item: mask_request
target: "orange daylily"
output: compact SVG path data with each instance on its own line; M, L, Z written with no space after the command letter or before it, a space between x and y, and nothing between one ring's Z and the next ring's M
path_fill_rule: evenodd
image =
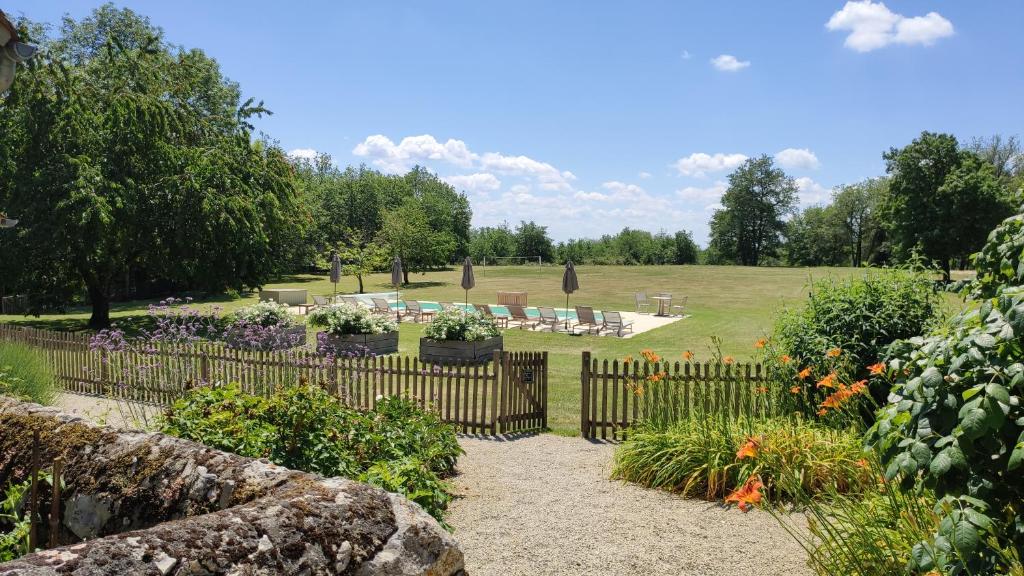
M694 355L691 351L683 351L682 356L685 360L689 361L689 360L693 359Z
M741 460L748 457L754 458L758 455L759 443L755 438L750 438L745 442L737 452L736 455L737 460Z
M865 459L862 458L856 462L856 465L861 468L865 469L869 467L869 462Z
M780 357L780 361L784 364L788 364L791 360L791 356L785 354Z
M765 394L767 394L768 390L769 389L765 386L760 386L762 387L758 387L754 390L758 393Z
M729 365L729 364L733 364L736 360L731 356L725 356L723 359L723 363Z
M850 390L855 394L860 393L867 388L867 380L860 380L850 385Z
M884 363L880 362L869 366L868 367L871 375L879 375L884 373L886 367Z
M801 390L799 386L793 386L790 388L790 392L793 394L799 394Z
M842 351L841 349L837 347L838 348L833 348L829 350L828 349L827 355L828 357L833 358L837 357L841 355Z
M764 348L767 342L766 338L761 338L755 342L754 346L759 349Z
M823 408L821 409L819 409L817 413L818 416L824 416L827 414L827 410Z
M651 363L655 363L661 360L660 356L656 354L653 350L649 349L645 349L641 351L641 355L644 357L647 362Z
M744 485L729 495L725 500L726 503L736 502L741 511L746 512L753 508L754 505L760 503L762 499L762 495L760 491L763 487L763 484L759 477L753 476L748 479Z
M833 372L828 375L817 383L816 386L819 388L827 387L825 388L835 388L837 381L837 375Z
M634 362L634 358L630 355L627 355L622 361L626 364L631 364Z
M801 379L805 379L811 376L811 369L812 368L808 367L802 370L798 373L798 377Z

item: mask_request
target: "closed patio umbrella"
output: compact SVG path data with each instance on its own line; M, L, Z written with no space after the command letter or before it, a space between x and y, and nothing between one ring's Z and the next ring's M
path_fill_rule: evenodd
M399 292L398 288L403 283L403 270L401 258L399 256L395 256L391 270L391 282L396 290L396 316L400 321L400 312L398 308Z
M337 285L340 280L341 272L341 264L339 256L336 252L332 252L330 275L330 280L334 285L334 294L336 297L337 289Z
M571 260L566 262L566 263L562 281L562 290L566 295L566 308L565 327L568 331L568 315L569 295L579 289L579 284L577 274L574 266Z
M464 261L462 272L462 276L461 287L465 290L466 296L465 302L468 308L468 291L475 287L475 279L472 261L470 257L467 256Z

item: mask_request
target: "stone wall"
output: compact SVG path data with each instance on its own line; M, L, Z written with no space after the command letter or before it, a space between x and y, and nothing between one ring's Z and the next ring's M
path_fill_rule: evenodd
M339 478L329 479L276 466L264 460L245 458L167 435L119 431L36 405L0 399L0 486L26 479L31 458L33 431L39 431L43 469L58 456L64 460L64 487L59 540L64 546L28 555L0 566L0 576L74 574L82 575L303 574L403 575L420 574L434 576L464 575L462 554L453 538L419 507L406 499L363 484ZM40 526L40 542L47 542L46 526ZM40 509L50 509L47 495Z

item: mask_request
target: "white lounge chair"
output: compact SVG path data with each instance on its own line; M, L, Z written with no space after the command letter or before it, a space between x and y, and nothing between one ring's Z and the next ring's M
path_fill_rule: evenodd
M375 297L371 299L373 306L372 312L380 314L389 315L394 313L386 299Z
M509 316L495 314L488 304L474 304L474 307L484 316L494 321L500 327L508 328Z
M518 322L520 329L527 327L534 328L541 323L539 320L529 317L526 312L524 307L520 305L508 304L506 306L510 313L512 321Z
M564 321L558 318L557 314L553 308L549 307L540 307L538 308L540 315L540 324L546 326L550 326L552 332L557 331L564 323Z

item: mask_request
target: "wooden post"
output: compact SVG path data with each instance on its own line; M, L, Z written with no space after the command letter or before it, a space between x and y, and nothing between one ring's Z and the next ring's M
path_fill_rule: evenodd
M40 462L39 431L33 431L32 442L32 453L30 475L31 479L29 504L28 508L29 524L29 532L28 537L30 553L35 551L37 547L37 530L38 504L38 479Z
M48 548L54 548L59 546L61 499L61 480L63 464L63 460L59 457L53 461L51 507L49 521L49 537Z
M546 430L548 427L548 351L542 351L541 383L542 423L542 428Z
M509 352L502 352L501 355L502 368L501 366L500 404L499 427L499 433L504 434L508 429L507 421L509 398L510 394L509 387L509 381L511 365Z
M503 372L501 368L502 362L502 352L496 349L493 353L492 361L493 363L493 379L491 401L491 419L490 426L492 435L498 435L498 399L500 383Z
M584 438L589 438L589 423L588 419L589 407L589 392L590 376L589 372L591 355L590 351L583 351L582 355L581 382L581 410L580 415L581 429L581 436Z

